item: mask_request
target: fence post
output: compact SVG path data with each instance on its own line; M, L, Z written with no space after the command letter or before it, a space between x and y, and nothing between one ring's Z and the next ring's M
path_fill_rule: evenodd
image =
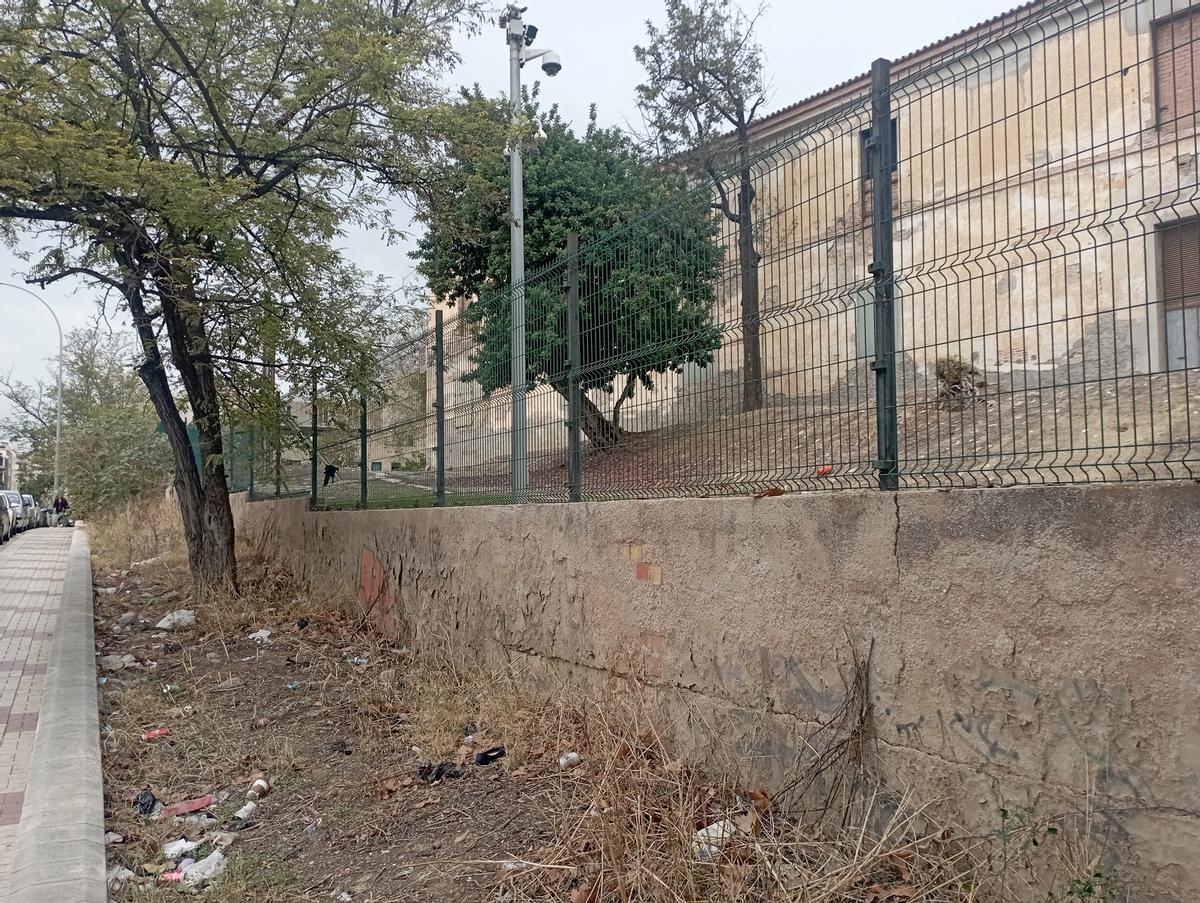
M569 233L567 241L568 262L567 267L568 291L567 322L568 361L568 481L569 501L582 501L581 390L581 364L579 297L578 233Z
M276 390L275 406L274 453L274 494L276 499L280 498L282 489L282 425L281 398Z
M893 141L889 59L877 59L871 68L871 128L868 142L872 188L873 227L872 232L872 261L868 269L874 279L874 359L871 365L875 373L876 393L877 461L879 489L892 491L899 489L897 399L894 305L895 283L893 265L893 209L892 172L896 163L896 151Z
M228 435L224 445L227 479L231 493L239 492L239 483L237 469L236 446L235 440L236 428L231 415Z
M310 472L310 508L316 508L318 500L318 380L316 367L314 365L312 377L311 398L311 449Z
M446 487L445 483L446 469L445 438L444 337L444 312L440 309L435 311L435 406L436 428L436 503L440 508L446 505Z
M248 487L248 496L250 500L255 500L255 468L256 446L255 430L253 424L249 428L248 445L249 449L248 460L249 464Z
M361 395L360 430L360 497L359 502L361 508L367 508L368 492L367 476L368 460L367 394L364 390Z

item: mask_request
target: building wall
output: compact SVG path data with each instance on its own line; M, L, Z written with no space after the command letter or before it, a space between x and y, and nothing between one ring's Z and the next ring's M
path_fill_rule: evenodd
M955 353L991 370L1079 369L1089 353L1109 376L1125 376L1162 367L1162 317L1155 274L1155 226L1197 213L1195 129L1156 124L1155 62L1151 22L1192 5L1187 2L1110 0L1073 4L1057 16L1041 16L1002 39L962 50L947 63L920 73L897 72L892 102L899 147L894 209L900 349L927 371L937 357ZM827 335L814 339L803 328L777 328L771 366L777 373L808 374L868 353L872 343L859 335L870 320L856 313L868 284L870 195L863 191L860 133L870 125L865 94L829 121L804 128L764 163L758 213L768 221L761 304L778 291L799 318L816 307Z
M451 303L431 300L429 328L433 330L437 310L443 313L445 325L444 387L446 408L446 468L450 472L469 470L510 457L512 392L505 388L486 397L477 383L465 377L473 367L474 343L472 325L460 315L475 299ZM549 386L540 386L526 396L528 449L535 461L543 457L559 461L566 449L566 403ZM426 430L427 462L433 468L436 454L436 421L430 421ZM431 358L427 386L427 408L435 410L436 378Z
M1200 714L1194 694L1200 668L1200 484L1164 483L1024 489L805 494L766 499L705 499L356 512L309 512L302 501L237 504L239 529L261 536L299 576L356 602L386 632L425 652L447 639L461 656L482 663L515 662L550 680L600 684L614 673L642 673L674 743L711 762L714 745L737 754L757 779L780 782L815 724L839 706L852 656L869 657L873 765L895 786L978 829L997 828L1000 807L1052 814L1088 809L1117 836L1113 862L1139 901L1189 901L1200 878Z
M19 457L16 449L7 440L0 440L0 489L15 490L20 488L18 464Z
M426 434L432 408L428 406L427 384L430 380L431 350L422 336L419 340L411 340L392 350L385 361L379 394L368 407L367 427L368 431L367 456L368 468L374 472L390 473L394 468L402 470L425 469Z

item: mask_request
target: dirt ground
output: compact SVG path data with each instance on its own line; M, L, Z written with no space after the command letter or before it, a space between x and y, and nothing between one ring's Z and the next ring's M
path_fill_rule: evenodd
M220 899L399 901L477 901L488 898L503 863L527 857L552 836L559 773L548 760L511 766L518 756L486 766L464 765L462 777L429 783L415 775L429 761L470 761L473 753L505 742L485 725L455 725L414 724L401 697L406 689L394 672L411 667L406 654L357 631L335 614L313 612L304 621L268 608L261 618L205 623L179 630L157 631L152 625L183 604L176 589L155 579L153 567L126 573L105 570L96 575L97 646L100 655L133 655L137 663L119 671L100 670L108 830L125 835L124 843L109 845L110 862L135 870L146 882L130 881L116 899L178 898L178 886L144 892L153 880L143 868L163 865L162 843L196 831L167 819L149 820L136 814L129 797L147 787L166 804L229 790L229 800L208 808L225 825L232 819L255 772L267 773L275 786L231 848L232 866ZM470 687L440 686L438 692L465 695L444 708L447 713L471 708ZM272 629L269 645L259 645L245 634L264 627ZM142 739L143 732L166 726L171 735L153 742ZM135 612L136 622L114 635L113 626L127 612ZM477 739L474 745L457 742L469 732Z

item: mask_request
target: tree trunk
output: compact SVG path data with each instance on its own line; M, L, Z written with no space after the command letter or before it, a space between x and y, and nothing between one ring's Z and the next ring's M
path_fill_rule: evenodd
M160 283L163 315L171 345L172 359L186 389L198 434L200 457L199 477L200 481L201 540L195 556L189 545L194 581L201 591L237 589L235 534L226 476L219 399L206 334L197 304L191 294L191 279L168 269L166 284Z
M225 589L238 589L232 513L229 502L220 423L219 401L205 334L194 299L179 299L190 291L191 282L173 270L169 263L157 263L151 276L158 286L163 319L167 329L172 359L186 391L199 437L199 466L181 413L171 392L152 319L148 316L139 286L134 282L124 291L143 348L144 360L138 370L166 433L175 465L174 485L180 508L193 583L199 594ZM118 260L132 273L145 271L132 251L117 256Z
M624 434L622 430L607 419L602 411L593 403L585 392L581 392L581 430L595 449L608 449L616 446ZM569 404L569 387L565 382L557 383L550 384Z
M755 247L752 203L755 196L749 152L749 135L747 129L739 128L738 135L740 170L739 175L738 234L743 351L743 411L759 410L763 403L763 374L760 343L761 333L759 302L759 269L760 256Z
M633 397L636 387L636 378L633 374L629 374L626 379L626 383L624 388L614 403L611 421L614 428L619 434L621 432L620 423L620 410L624 403Z
M147 359L139 368L139 375L146 386L166 433L173 457L175 474L173 482L181 514L193 583L202 591L236 586L236 565L233 542L234 534L232 517L222 464L202 476L197 467L193 448L184 423L175 404L161 360ZM200 429L201 458L205 459L204 448L214 448L210 436L206 437L204 429Z
M204 515L201 502L202 487L186 428L175 404L161 360L155 347L138 368L138 373L149 393L153 405L164 428L172 454L174 466L173 484L179 506L189 558L190 571L195 580L201 569L201 551L204 534Z
M202 476L203 492L203 542L197 584L208 589L228 589L236 592L238 587L235 545L235 530L230 503L219 415L207 421L197 420L204 472ZM217 406L214 387L213 406Z

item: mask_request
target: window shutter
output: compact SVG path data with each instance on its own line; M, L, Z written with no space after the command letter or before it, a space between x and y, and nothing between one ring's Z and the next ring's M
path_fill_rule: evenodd
M1200 308L1200 220L1194 219L1160 226L1160 248L1163 300L1167 309Z
M1156 68L1158 95L1158 123L1164 128L1191 129L1196 127L1197 83L1200 78L1200 8L1154 23L1153 27L1157 53Z

